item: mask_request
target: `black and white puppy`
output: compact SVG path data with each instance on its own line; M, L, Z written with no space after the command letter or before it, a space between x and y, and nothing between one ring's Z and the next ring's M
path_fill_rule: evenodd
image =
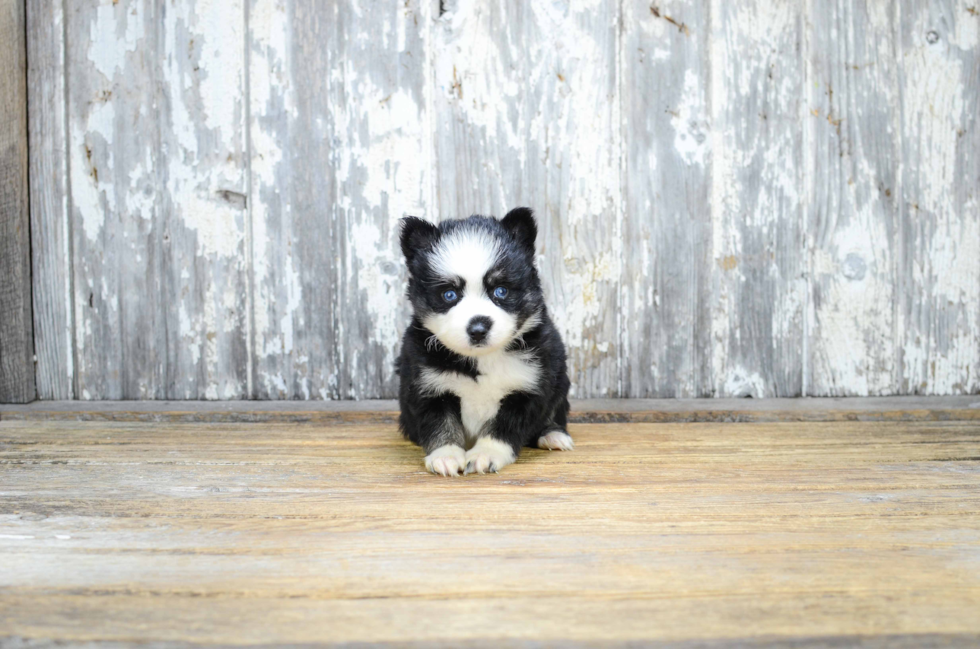
M410 275L408 295L415 313L404 335L398 366L400 378L400 424L403 434L426 451L425 466L430 472L445 475L494 472L514 462L523 445L555 450L572 450L573 442L566 430L569 407L565 347L548 314L534 260L537 229L531 209L518 207L501 219L480 216L444 221L437 226L412 216L402 220L401 245Z

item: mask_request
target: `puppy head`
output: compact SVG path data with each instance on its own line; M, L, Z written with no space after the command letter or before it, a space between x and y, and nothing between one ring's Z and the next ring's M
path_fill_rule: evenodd
M517 207L500 220L491 217L473 216L466 219L445 221L437 226L418 218L409 217L402 220L401 245L410 275L408 295L417 316L445 347L459 354L474 357L502 349L537 324L543 305L543 296L534 263L536 226L531 209Z

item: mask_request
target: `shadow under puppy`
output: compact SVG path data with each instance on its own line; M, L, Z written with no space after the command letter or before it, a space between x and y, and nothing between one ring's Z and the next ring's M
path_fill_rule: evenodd
M548 314L534 260L537 229L531 209L517 207L500 220L483 216L444 221L437 226L415 217L402 218L401 245L410 275L408 296L415 313L404 335L397 369L400 376L400 424L403 434L426 451L425 467L433 473L444 475L494 472L515 461L523 445L555 450L572 450L573 439L566 433L569 385L564 344Z

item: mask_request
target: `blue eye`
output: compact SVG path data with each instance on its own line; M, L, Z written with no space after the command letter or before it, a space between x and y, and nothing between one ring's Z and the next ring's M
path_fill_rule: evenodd
M504 287L500 286L495 288L493 293L496 298L501 299L505 298L508 293L508 289Z
M448 290L443 293L443 297L446 302L452 302L456 301L457 297L457 293L453 290Z

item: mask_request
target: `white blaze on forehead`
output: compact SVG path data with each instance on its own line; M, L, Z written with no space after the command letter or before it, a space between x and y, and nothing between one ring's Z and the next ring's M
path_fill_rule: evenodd
M453 233L441 238L431 258L432 271L446 279L452 280L458 277L464 280L469 291L479 291L483 284L483 278L495 264L500 252L499 241L490 233L480 230L472 230Z
M444 346L457 353L469 356L481 356L495 351L510 343L517 330L516 317L495 304L484 288L484 278L497 262L501 251L499 241L491 233L478 229L453 232L443 237L429 258L431 270L438 276L450 282L462 279L464 283L460 296L447 312L427 314L423 319L423 326L433 333ZM488 317L492 323L488 335L478 347L471 344L467 330L468 323L478 316Z

